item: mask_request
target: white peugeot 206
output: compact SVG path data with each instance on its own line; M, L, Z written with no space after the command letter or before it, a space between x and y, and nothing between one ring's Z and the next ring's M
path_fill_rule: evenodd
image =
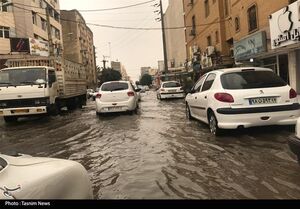
M98 115L100 114L107 113L124 112L128 112L132 113L137 111L138 107L138 96L137 92L141 91L139 90L141 89L135 89L131 83L127 81L114 81L112 82L107 82L103 84L102 85L99 90L96 96L96 111Z
M270 69L253 67L247 68L235 68L218 70L210 72L201 77L186 97L186 114L188 118L194 118L203 122L209 124L210 130L214 135L219 135L223 129L229 129L246 128L258 126L279 125L295 125L298 117L300 116L300 106L297 97L297 92L293 89Z
M164 99L184 99L186 95L185 94L184 90L182 86L179 82L175 81L166 81L168 82L163 82L160 87L157 91L157 99L161 100Z

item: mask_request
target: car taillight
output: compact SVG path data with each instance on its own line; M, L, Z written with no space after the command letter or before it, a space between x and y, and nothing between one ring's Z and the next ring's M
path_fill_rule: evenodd
M97 99L100 99L102 95L98 93L96 96Z
M134 92L129 92L127 93L129 97L135 96Z
M293 99L297 97L298 96L296 91L292 88L291 90L290 88L289 96L290 94L290 99Z
M216 99L221 102L228 103L234 103L234 99L233 96L227 93L216 93L215 95L215 99Z

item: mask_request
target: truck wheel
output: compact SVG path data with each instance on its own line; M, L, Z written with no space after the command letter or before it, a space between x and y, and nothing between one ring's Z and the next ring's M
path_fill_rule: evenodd
M51 105L50 106L49 111L49 115L55 116L59 115L60 111L60 108L58 104L56 103Z
M4 121L7 123L12 123L17 122L18 118L19 117L13 116L6 116L5 118L4 116Z

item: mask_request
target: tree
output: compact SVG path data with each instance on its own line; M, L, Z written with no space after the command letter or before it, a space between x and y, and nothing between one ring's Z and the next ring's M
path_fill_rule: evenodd
M121 80L122 76L120 72L112 69L110 68L106 69L104 69L103 68L102 73L100 77L100 83L103 84L105 82L113 81L117 81Z
M152 84L152 76L148 75L150 74L147 74L143 75L143 76L140 81L140 85L147 85L148 86Z

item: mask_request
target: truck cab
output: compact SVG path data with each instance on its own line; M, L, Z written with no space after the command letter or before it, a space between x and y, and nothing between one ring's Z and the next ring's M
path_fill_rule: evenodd
M3 116L6 122L12 122L17 121L17 118L32 115L38 115L45 114L57 111L57 107L56 100L59 92L57 78L55 69L51 67L37 66L32 67L28 66L24 67L19 67L7 68L0 70L0 117Z

